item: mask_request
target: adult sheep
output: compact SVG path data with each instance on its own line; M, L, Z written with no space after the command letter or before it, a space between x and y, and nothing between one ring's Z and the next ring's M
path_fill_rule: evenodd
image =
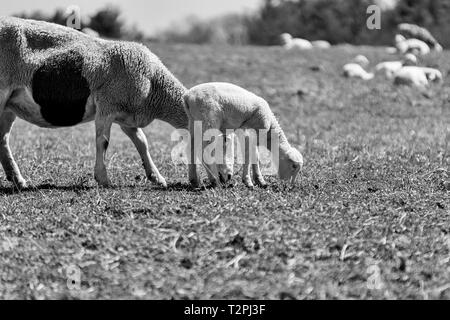
M99 185L108 187L111 183L108 178L104 160L110 137L110 132L113 122L119 124L124 133L132 140L142 158L147 177L153 182L166 187L166 181L158 171L149 154L147 141L142 129L156 119L164 120L177 128L188 128L188 120L184 108L183 95L186 89L151 51L142 45L129 42L109 41L91 37L73 29L45 22L6 17L0 19L0 160L7 176L18 188L25 188L26 184L12 155L9 145L9 134L16 116L41 127L54 128L71 126L90 121L95 120L96 146L95 178Z

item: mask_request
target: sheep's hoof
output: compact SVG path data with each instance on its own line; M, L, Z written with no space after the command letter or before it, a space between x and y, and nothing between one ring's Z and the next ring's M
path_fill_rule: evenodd
M254 189L255 187L252 181L244 180L243 181L244 185L250 189Z
M161 176L157 177L149 177L148 179L153 183L164 188L167 188L167 183L163 177Z
M196 189L200 187L200 181L196 179L192 180L189 181L189 182L192 188Z
M17 179L7 179L9 180L15 185L13 186L19 190L27 189L28 185L25 179L21 178Z
M97 182L99 186L99 187L108 188L112 186L111 180L110 182L109 179L105 181L98 181L97 179Z
M210 187L212 188L216 188L220 185L219 184L217 180L214 180L210 181Z
M111 187L112 184L108 177L104 178L100 178L100 177L95 175L95 180L96 180L98 185L101 187L102 187L106 188Z

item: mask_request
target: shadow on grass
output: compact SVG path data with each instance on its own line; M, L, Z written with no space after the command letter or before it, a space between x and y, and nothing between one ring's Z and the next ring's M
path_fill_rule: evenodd
M30 186L24 189L19 189L13 186L0 186L0 195L11 195L30 192L41 191L45 190L64 191L73 191L78 192L92 190L98 187L92 186L75 185L69 186L57 185L45 183L37 186ZM113 189L116 187L112 187Z
M195 188L188 183L175 182L168 185L167 188L153 184L143 185L115 185L105 188L94 185L90 186L77 184L71 185L59 185L47 183L39 185L30 186L24 189L19 189L14 186L0 186L0 195L10 195L40 191L64 191L79 192L88 191L99 188L100 189L111 190L144 188L150 191L174 191L197 192L201 192L207 190L213 189L215 188L207 184L204 184L200 187ZM216 188L230 189L235 188L233 184L219 187Z

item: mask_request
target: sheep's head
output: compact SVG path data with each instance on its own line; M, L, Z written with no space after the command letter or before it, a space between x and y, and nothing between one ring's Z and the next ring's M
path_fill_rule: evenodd
M405 41L407 39L402 35L398 34L396 35L395 36L395 43L397 44Z
M292 41L292 36L288 33L284 33L280 35L281 44L283 45L287 44Z
M406 66L413 66L417 65L418 62L416 56L413 54L411 53L409 53L405 55L403 59L403 65Z
M358 64L363 67L367 67L370 63L370 62L367 57L366 57L363 55L357 55L353 60L354 63Z
M290 180L291 183L294 183L299 173L303 167L303 157L301 153L296 149L291 147L286 153L280 153L279 171L279 175L280 179L285 180Z

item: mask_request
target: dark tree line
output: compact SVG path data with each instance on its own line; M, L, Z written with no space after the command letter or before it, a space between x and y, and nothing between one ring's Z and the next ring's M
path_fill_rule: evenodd
M99 33L102 37L118 39L143 40L144 34L135 28L126 28L124 21L121 17L121 12L120 8L113 6L107 6L100 9L91 16L81 16L81 29L85 28L89 28ZM45 14L40 11L35 11L30 14L22 13L15 15L17 17L39 20L56 23L62 25L66 25L67 23L68 13L59 7L53 14Z
M399 23L414 23L426 28L445 46L450 46L450 39L447 35L450 31L450 0L399 0L393 9L383 11L381 15L381 30L369 30L366 26L366 21L369 16L366 12L368 6L374 4L374 0L300 0L296 1L278 0L264 0L262 7L256 15L249 20L248 27L249 42L253 44L267 45L276 44L280 33L288 32L295 36L312 40L321 39L327 40L334 44L343 43L382 45L391 45Z

